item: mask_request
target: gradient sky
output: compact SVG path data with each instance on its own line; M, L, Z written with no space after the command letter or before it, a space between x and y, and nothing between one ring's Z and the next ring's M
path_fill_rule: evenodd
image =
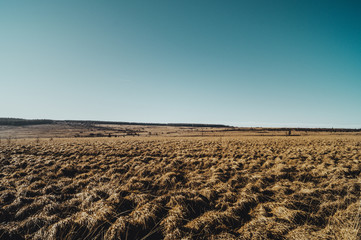
M262 1L255 0L243 1L150 0L108 1L83 0L33 1L0 1L0 117L101 120L148 122L163 122L216 123L240 126L275 126L340 127L361 128L361 1L306 0Z

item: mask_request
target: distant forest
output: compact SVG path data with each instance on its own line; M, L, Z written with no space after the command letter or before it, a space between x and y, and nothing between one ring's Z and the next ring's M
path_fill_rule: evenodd
M287 131L306 132L361 132L361 129L341 128L266 128L258 127L256 128L233 128L225 130L223 131L261 131L265 132L270 131L270 132L281 131Z
M66 120L63 122L70 123L87 124L92 125L96 124L117 125L130 125L149 126L164 126L183 127L203 127L222 128L230 128L230 126L218 124L207 124L179 123L149 123L129 122L124 122L104 121L91 121L71 120Z
M100 124L107 125L127 125L150 126L162 126L185 127L193 127L200 128L204 127L215 128L227 128L222 131L295 131L328 132L361 132L361 129L341 128L265 128L259 127L255 128L243 127L235 127L219 124L203 124L195 123L197 124L187 123L150 123L128 122L104 121L82 120L60 120L38 119L32 119L10 118L0 118L0 125L15 126L39 125L42 124L71 124L94 125Z
M78 124L93 125L97 124L118 125L123 125L156 126L164 126L187 127L202 127L223 128L227 128L231 126L229 126L218 124L203 124L181 123L147 123L129 122L125 122L103 121L81 120L58 120L40 119L36 119L32 120L16 118L0 118L0 125L19 126L33 125L46 124L59 124L63 123L68 124Z
M55 123L54 122L53 120L41 119L36 119L32 120L15 118L0 118L0 125L20 126L31 125L49 124Z

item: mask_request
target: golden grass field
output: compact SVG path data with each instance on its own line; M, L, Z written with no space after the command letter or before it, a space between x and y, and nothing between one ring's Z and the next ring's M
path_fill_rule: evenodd
M272 136L186 137L151 137L32 139L20 140L2 139L0 143L0 239L215 239L361 239L360 222L361 214L360 195L361 177L361 135L316 135L312 136Z

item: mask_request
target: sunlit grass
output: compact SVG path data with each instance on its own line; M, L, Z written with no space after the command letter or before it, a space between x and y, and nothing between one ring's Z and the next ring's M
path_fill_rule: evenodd
M159 138L155 137L115 139L70 139L2 141L0 155L1 176L0 181L0 238L37 239L250 239L360 239L360 206L361 138L356 136L320 137L289 137Z

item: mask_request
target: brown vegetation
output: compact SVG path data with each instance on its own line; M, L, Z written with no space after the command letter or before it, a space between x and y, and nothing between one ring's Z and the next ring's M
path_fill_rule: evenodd
M0 239L360 239L360 200L361 136L348 136L290 137L193 138L128 137L124 138L70 139L0 141Z

